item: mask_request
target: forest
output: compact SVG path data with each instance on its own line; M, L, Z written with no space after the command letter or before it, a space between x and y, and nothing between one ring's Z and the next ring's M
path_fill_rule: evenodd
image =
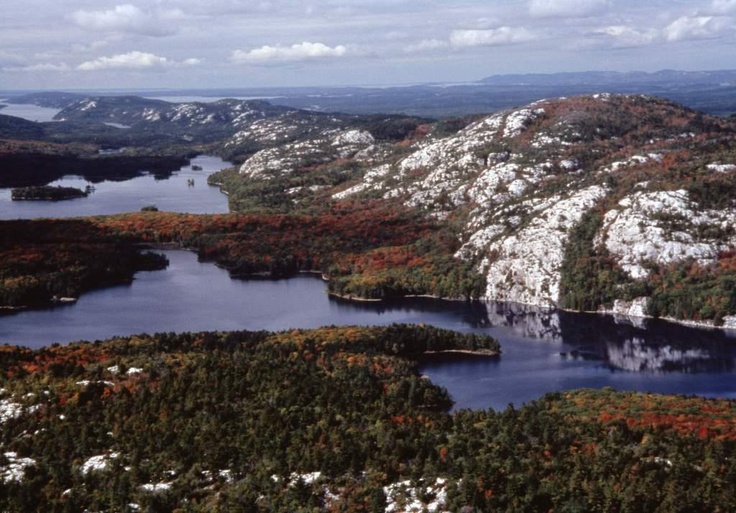
M394 325L374 328L340 327L279 332L219 332L141 335L32 350L4 345L0 351L0 445L0 509L11 511L385 511L389 504L397 511L418 498L424 505L437 500L446 511L669 511L733 511L736 505L735 473L736 438L735 403L723 400L586 390L551 394L524 406L497 411L449 410L452 402L446 391L420 375L418 359L424 352L462 349L503 356L496 340L423 326Z

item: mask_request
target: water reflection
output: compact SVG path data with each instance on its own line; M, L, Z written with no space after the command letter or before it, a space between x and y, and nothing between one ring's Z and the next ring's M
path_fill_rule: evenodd
M552 309L534 307L517 303L487 302L488 321L490 326L503 326L518 336L529 338L541 339L554 342L563 342L560 313Z
M345 312L359 309L381 315L416 312L453 314L459 324L453 328L463 331L489 330L500 339L511 337L537 340L555 344L560 358L569 361L592 361L609 370L649 373L680 372L689 373L718 373L733 372L736 367L736 333L715 329L694 328L674 323L651 319L631 319L606 315L573 313L512 303L490 302L457 302L418 298L397 301L356 303L333 297L330 302Z
M608 316L573 314L564 312L560 314L562 338L568 343L578 346L593 346L609 368L638 372L669 372L673 371L693 373L710 372L731 372L734 368L734 336L732 332L714 329L695 328L653 319L624 322L619 318Z
M489 302L487 306L489 325L506 327L519 336L564 344L570 348L561 351L561 356L568 359L597 360L610 369L637 372L731 372L735 369L734 352L734 333L715 329L695 328L653 319L631 319L606 315L584 314L536 308L524 305Z
M353 301L334 296L329 296L332 307L338 312L347 313L360 311L380 316L384 315L388 316L398 314L409 316L419 313L423 316L432 314L453 316L457 323L455 327L458 331L470 331L490 327L487 304L483 302L474 302L443 300L428 298L409 298L398 300L376 301Z

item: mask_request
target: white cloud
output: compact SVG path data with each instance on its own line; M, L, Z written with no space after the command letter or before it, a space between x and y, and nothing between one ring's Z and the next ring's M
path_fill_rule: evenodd
M110 57L101 57L97 59L80 64L77 69L83 71L89 71L119 69L139 70L154 69L159 69L174 63L164 57L160 57L150 53L134 51L125 54L121 54Z
M42 63L29 66L22 69L25 71L69 71L71 68L67 64L62 62L57 64L51 63Z
M20 66L23 61L19 56L0 50L0 68L4 69L8 69Z
M158 37L171 35L177 31L166 20L176 19L182 16L181 11L176 10L157 13L146 12L131 4L117 5L114 9L103 11L91 11L79 10L72 14L72 19L79 27L95 30L131 33Z
M445 40L431 39L426 39L417 43L406 46L403 50L407 53L413 53L443 49L449 47L449 43Z
M529 4L529 14L536 17L585 17L593 15L603 11L608 5L609 0L531 0Z
M736 14L736 0L714 0L711 7L712 12L719 14Z
M669 41L676 41L709 38L715 37L727 30L731 29L733 24L725 18L721 18L709 16L683 16L674 21L665 28L663 32L665 39Z
M304 42L287 47L277 46L264 46L249 51L235 50L232 54L232 61L238 63L244 63L263 64L302 61L309 60L331 58L338 58L344 56L347 52L347 48L342 45L330 47L322 43Z
M659 40L661 35L659 31L654 29L639 29L632 27L621 25L615 25L602 28L594 31L594 34L606 36L613 41L613 46L619 48L626 48L644 46L655 42Z
M4 71L37 72L47 72L45 71L60 72L69 71L72 69L65 63L60 63L56 64L50 63L41 63L37 64L24 66L7 66L0 68Z
M71 45L71 49L75 52L81 53L99 50L103 48L108 47L112 42L109 40L102 40L96 41L86 44L75 43Z
M593 31L594 35L606 37L612 41L613 47L622 48L630 48L648 45L654 43L673 43L701 39L711 39L726 35L733 31L736 22L733 18L722 16L699 16L683 16L676 19L664 27L654 28L639 28L623 25L614 25L601 28Z
M456 30L451 33L450 38L450 45L456 48L480 46L488 46L507 45L526 42L535 39L535 35L525 28L516 28L505 26L494 29L482 30Z

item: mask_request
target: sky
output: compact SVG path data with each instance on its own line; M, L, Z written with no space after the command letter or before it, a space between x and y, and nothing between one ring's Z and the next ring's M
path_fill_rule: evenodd
M3 3L0 21L0 89L168 89L353 85L380 86L426 83L462 83L500 74L603 70L607 71L708 70L736 68L736 0L520 0L328 0L324 1L214 0L27 0Z

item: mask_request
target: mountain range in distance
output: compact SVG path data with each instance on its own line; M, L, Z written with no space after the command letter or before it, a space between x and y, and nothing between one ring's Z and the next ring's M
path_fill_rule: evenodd
M437 118L492 112L527 104L538 99L606 92L615 93L634 93L654 95L675 101L693 109L715 115L730 115L736 112L736 70L694 71L662 70L655 72L631 72L597 71L492 75L475 82L458 84L450 83L436 83L383 87L364 86L319 87L221 88L206 89L99 91L84 91L53 94L29 91L5 92L9 103L32 103L46 107L62 108L91 94L119 96L122 92L152 98L165 98L171 101L186 97L266 99L273 104L308 110L357 114L404 114Z

